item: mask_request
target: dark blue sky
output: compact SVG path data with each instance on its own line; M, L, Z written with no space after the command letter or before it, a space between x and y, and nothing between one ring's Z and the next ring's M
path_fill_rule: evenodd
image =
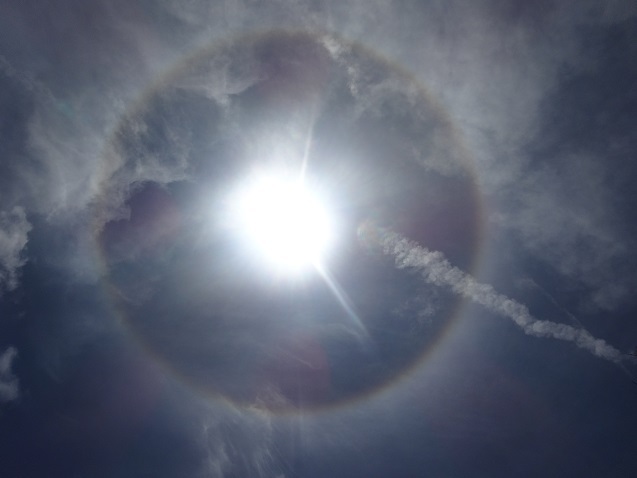
M637 152L637 8L629 1L532 2L340 1L22 1L0 1L0 477L364 477L407 476L456 477L562 476L633 477L637 469L637 359L625 354L637 346L634 159ZM298 171L306 160L308 183L321 193L337 227L333 246L321 260L325 275L311 269L299 277L284 277L258 258L233 226L232 194L255 169Z

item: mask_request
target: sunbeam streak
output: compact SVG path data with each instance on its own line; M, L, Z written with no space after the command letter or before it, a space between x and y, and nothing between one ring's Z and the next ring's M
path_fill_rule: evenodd
M356 327L357 337L360 340L369 341L370 337L367 329L356 312L347 295L344 290L340 287L337 281L331 275L327 269L320 262L315 262L314 266L319 274L349 318L352 324Z

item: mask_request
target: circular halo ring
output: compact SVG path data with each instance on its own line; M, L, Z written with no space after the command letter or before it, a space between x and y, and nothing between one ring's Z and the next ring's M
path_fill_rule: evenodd
M146 105L158 91L174 82L187 68L227 47L244 44L254 44L279 35L299 35L314 39L329 38L356 51L377 64L381 64L393 73L417 88L419 95L433 111L435 118L443 123L453 141L454 145L463 157L464 172L470 175L471 194L475 227L470 260L467 269L474 272L479 266L480 255L484 233L484 205L479 189L479 179L459 130L455 126L449 115L420 81L402 66L358 43L330 34L289 31L277 29L246 34L199 48L190 54L178 60L159 77L140 93L138 100L133 102L114 130L105 148L102 184L106 185L113 170L107 163L113 153L110 149L126 120L134 115ZM464 301L459 299L450 311L443 328L437 332L436 339L423 350L420 354L398 373L359 394L352 395L336 401L302 408L304 413L311 412L317 414L328 413L336 409L343 411L381 398L385 399L413 376L415 371L421 369L451 333L463 312ZM116 288L110 281L107 255L100 236L105 224L96 224L95 243L99 263L102 269L103 284L115 306L121 323L144 351L180 382L203 394L211 400L220 400L230 405L254 407L254 403L241 403L225 394L214 392L185 377L177 367L150 346L130 324L126 315L117 304L121 300ZM265 409L270 413L287 416L294 414L299 410L293 406L280 409ZM362 246L374 247L369 238L365 236L365 229L361 220L358 229Z

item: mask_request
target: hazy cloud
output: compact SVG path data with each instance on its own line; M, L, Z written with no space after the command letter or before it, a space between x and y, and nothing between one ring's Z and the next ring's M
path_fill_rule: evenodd
M25 261L22 252L27 243L29 230L31 230L31 226L26 217L25 210L16 206L13 210L6 212L0 212L0 291L3 289L12 290L17 286L19 270Z
M19 389L19 383L12 371L12 364L17 355L17 349L14 347L8 347L0 356L0 402L6 402L14 400L18 398L20 394Z
M501 231L518 238L530 252L564 276L590 290L592 301L600 308L612 310L629 296L632 277L631 254L634 249L634 241L622 228L622 221L613 205L612 192L605 183L603 170L590 158L581 156L573 159L570 166L562 167L554 163L551 168L540 166L518 182L515 192L509 193L510 203L506 206L507 211L492 215L490 223Z
M281 454L284 450L274 450L275 431L272 424L272 417L255 409L243 411L239 414L237 410L228 410L226 415L222 420L210 417L204 420L201 428L200 443L202 447L203 462L201 472L202 478L221 478L227 476L251 476L261 478L279 476L280 470L280 460L284 458Z

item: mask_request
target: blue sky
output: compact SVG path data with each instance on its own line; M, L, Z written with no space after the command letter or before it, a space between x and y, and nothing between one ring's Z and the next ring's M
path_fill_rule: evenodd
M637 95L637 9L631 1L532 2L482 0L475 2L239 1L0 2L0 475L29 477L416 476L634 476L636 360L628 354L635 348L635 171ZM258 171L300 172L329 212L334 238L317 265L291 275L262 258L237 229L235 194ZM272 225L285 223L265 217L257 224L274 238Z

